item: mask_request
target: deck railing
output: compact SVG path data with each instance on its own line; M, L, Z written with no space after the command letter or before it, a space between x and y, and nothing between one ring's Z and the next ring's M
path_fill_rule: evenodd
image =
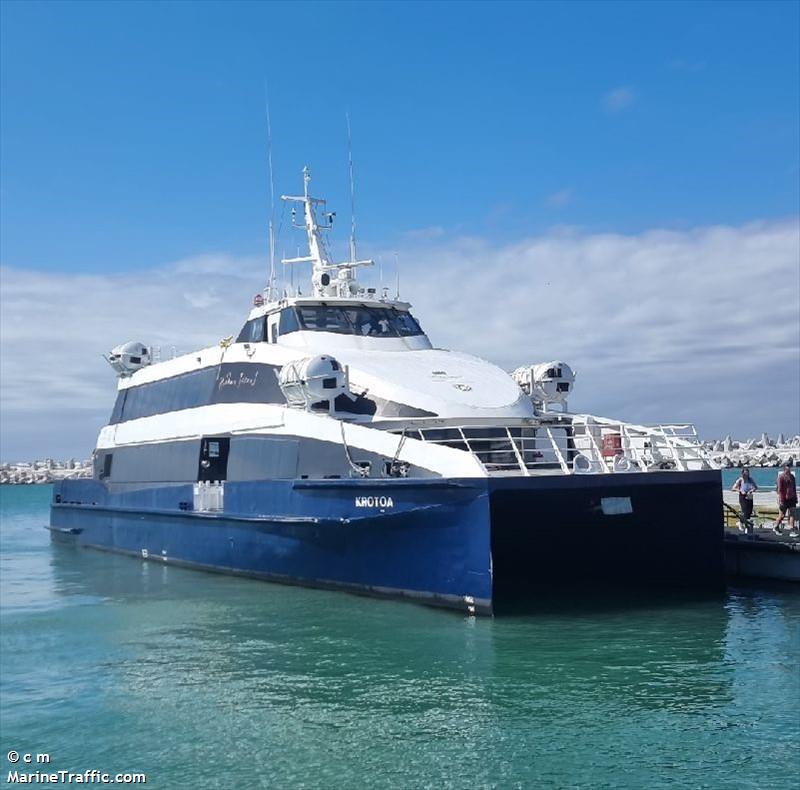
M428 421L408 421L403 430L407 437L472 453L489 474L550 474L642 472L669 469L682 471L716 468L700 442L693 424L680 424L641 426L582 415L571 415L539 420L521 420L507 425L453 424L446 420Z

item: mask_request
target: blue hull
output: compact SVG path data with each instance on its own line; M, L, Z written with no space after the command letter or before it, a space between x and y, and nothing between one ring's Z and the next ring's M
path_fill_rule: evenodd
M225 483L224 511L208 513L191 511L193 496L191 484L116 491L99 481L65 481L54 485L50 527L53 537L83 546L129 554L156 561L309 586L337 588L368 594L404 598L479 613L492 613L501 602L557 584L616 582L720 588L724 579L720 481L718 472L666 473L443 480L290 480ZM609 498L628 503L607 513Z

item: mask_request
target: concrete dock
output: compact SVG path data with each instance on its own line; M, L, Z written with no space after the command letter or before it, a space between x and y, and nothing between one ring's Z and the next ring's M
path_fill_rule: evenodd
M754 496L753 529L747 533L740 530L738 492L724 491L725 555L726 570L729 576L800 582L800 537L790 537L788 526L785 518L782 535L774 535L772 528L778 516L776 491L758 491Z

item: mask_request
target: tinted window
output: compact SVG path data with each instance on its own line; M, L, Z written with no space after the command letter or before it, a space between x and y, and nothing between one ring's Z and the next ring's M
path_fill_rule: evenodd
M300 328L295 311L294 307L289 307L282 310L280 314L279 327L279 334L284 335L299 330Z
M221 366L210 367L130 388L119 394L111 420L111 424L119 422L216 403L252 402L257 403L280 403L284 400L278 385L273 366L250 363L225 363Z
M258 318L247 321L239 334L237 338L237 342L260 342L264 340L264 327L265 319L263 316Z
M344 313L340 308L324 306L301 306L296 309L303 329L314 331L323 331L350 334L352 330Z
M161 413L204 405L210 402L218 369L211 367L135 387L128 388L119 421L135 419Z
M409 313L392 310L395 321L395 325L400 336L413 336L423 334L423 331L414 317Z
M109 421L110 424L118 423L122 420L122 416L128 390L126 389L118 392L114 407L113 408L111 417Z
M279 387L276 372L280 369L274 366L250 363L223 363L213 389L211 403L233 403L242 402L265 403L281 403L285 400Z
M382 307L350 306L344 308L328 305L303 305L296 308L287 308L281 313L280 328L281 335L300 329L311 331L320 331L374 337L390 337L422 335L423 331L410 313Z
M260 342L264 340L264 331L265 319L263 316L248 323L251 323L250 334L250 342Z
M352 327L351 331L360 336L383 337L397 337L398 335L393 317L388 310L380 308L353 307L345 309L345 313Z

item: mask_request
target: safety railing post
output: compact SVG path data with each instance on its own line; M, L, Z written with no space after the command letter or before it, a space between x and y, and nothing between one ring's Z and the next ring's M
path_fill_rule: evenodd
M560 466L565 473L569 474L571 470L570 469L560 450L549 426L545 426L545 430Z
M506 432L523 475L529 476L529 472L523 458L520 453L515 441L510 432L510 428L506 427Z

